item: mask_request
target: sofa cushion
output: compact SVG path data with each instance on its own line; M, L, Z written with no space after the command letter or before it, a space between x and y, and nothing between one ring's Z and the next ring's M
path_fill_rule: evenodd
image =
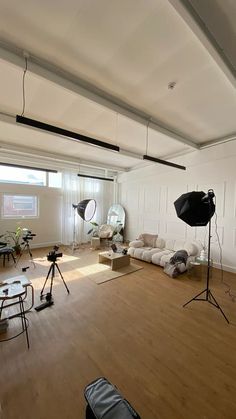
M140 235L139 238L140 239L144 241L144 245L146 246L155 247L156 241L157 237L158 239L158 234L154 234L144 233Z
M127 254L131 256L132 257L134 257L134 252L136 248L134 247L129 247Z
M151 263L152 261L152 257L154 254L162 251L163 250L158 248L154 248L150 250L145 250L142 255L142 259L147 262Z
M160 265L160 263L162 256L171 254L172 256L173 254L174 253L168 250L162 250L159 252L155 253L152 257L152 263L157 264L155 265Z
M142 259L141 260L143 259L143 253L148 250L150 250L150 248L148 247L143 247L141 248L136 248L134 251L134 257L138 259Z
M129 247L139 248L140 247L144 247L144 241L140 239L141 240L137 239L139 240L135 240L129 243Z
M169 251L168 255L167 253L162 255L160 258L159 265L163 267L164 267L166 263L170 261L171 257L173 257L173 256L175 252Z
M163 238L159 237L156 239L155 245L154 247L159 249L163 249L165 246L165 240Z

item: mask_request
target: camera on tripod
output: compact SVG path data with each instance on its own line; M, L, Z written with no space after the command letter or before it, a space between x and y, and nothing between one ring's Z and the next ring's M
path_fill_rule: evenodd
M47 307L49 307L53 305L54 304L52 292L53 288L53 283L56 271L57 270L63 282L68 294L70 293L70 292L63 277L59 267L57 263L56 262L57 258L59 258L63 256L63 254L58 252L59 246L54 246L52 251L49 252L47 256L47 260L51 262L52 262L50 267L46 278L42 289L40 293L40 300L46 299L46 302L42 304L35 308L36 311L40 311ZM48 293L44 294L44 290L48 280L51 275L50 284L50 288Z
M33 238L37 235L31 232L31 231L27 229L27 230L24 231L24 234L22 238L24 244L25 243L29 241L29 240L33 240Z
M52 251L49 252L47 256L47 260L51 262L56 262L57 260L57 258L59 258L63 256L63 253L59 253L57 252L59 248L59 246L54 246Z

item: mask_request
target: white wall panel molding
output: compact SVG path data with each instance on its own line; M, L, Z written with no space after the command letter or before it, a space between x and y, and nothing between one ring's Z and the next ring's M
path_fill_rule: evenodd
M153 234L159 234L160 228L160 221L156 219L152 219L147 217L144 217L143 220L143 228L142 232Z
M235 249L236 247L236 228L234 228L233 231L233 245Z
M153 183L149 185L148 184L144 191L144 209L145 213L154 213L152 212L159 214L160 212L160 188L159 186L153 187Z
M187 192L187 186L183 185L174 185L172 186L168 186L167 191L167 212L169 216L176 216L176 210L175 212L174 202L183 194Z
M220 245L223 246L224 244L224 227L222 226L217 225L217 232L216 234L215 224L213 221L212 226L212 237L211 242L212 246L217 247L219 246L218 239L219 238ZM218 232L218 236L217 238L217 234Z
M179 239L186 239L187 237L187 225L178 221L167 221L166 224L166 233L167 237Z
M234 184L233 196L234 195L232 200L231 203L233 203L234 209L234 217L236 217L236 181Z
M138 236L138 235L144 232L144 217L143 215L139 215L138 218L138 223L137 228L138 226L137 234L138 232L137 238Z
M203 246L207 246L208 240L208 226L205 226L201 227L193 227L195 230L195 239L196 241L200 241Z
M214 183L201 183L197 185L197 189L198 191L202 191L206 193L209 189L213 189L215 194L216 210L218 216L223 217L224 217L225 213L225 197L226 185L226 181L222 181L224 182Z

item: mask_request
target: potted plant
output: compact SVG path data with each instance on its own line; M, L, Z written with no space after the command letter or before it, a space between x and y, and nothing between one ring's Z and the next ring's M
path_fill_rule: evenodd
M21 241L22 231L22 227L18 226L14 232L8 231L7 230L7 234L5 236L6 240L9 241L9 245L12 245L13 248L17 255L21 253ZM13 245L12 244L13 242Z
M88 234L92 234L92 237L98 237L99 224L98 224L95 222L91 222L89 223L93 226L92 227L87 233Z

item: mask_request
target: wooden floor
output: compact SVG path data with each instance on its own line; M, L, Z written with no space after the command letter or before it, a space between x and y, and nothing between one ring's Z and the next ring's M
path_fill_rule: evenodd
M142 419L236 419L236 304L230 300L220 279L219 271L212 276L211 287L215 296L232 323L228 325L219 311L206 302L195 302L182 309L182 304L204 288L205 281L194 281L183 275L180 279L172 279L164 274L162 268L138 261L144 268L136 272L99 285L78 273L77 267L97 262L97 251L81 249L73 254L60 248L65 254L59 264L71 293L68 296L60 278L55 278L54 293L55 305L40 312L33 311L28 314L30 342L30 351L26 346L25 337L21 336L11 342L0 343L0 419L85 419L84 387L98 376L105 376L116 385L139 413ZM34 284L36 296L36 305L40 303L38 296L50 265L45 259L48 249L33 251L37 268L30 267L26 274ZM10 267L0 268L2 278L7 278L21 272L22 266L27 266L28 262L22 258L17 269ZM236 291L236 275L225 273L225 279ZM12 321L12 328L19 326Z

